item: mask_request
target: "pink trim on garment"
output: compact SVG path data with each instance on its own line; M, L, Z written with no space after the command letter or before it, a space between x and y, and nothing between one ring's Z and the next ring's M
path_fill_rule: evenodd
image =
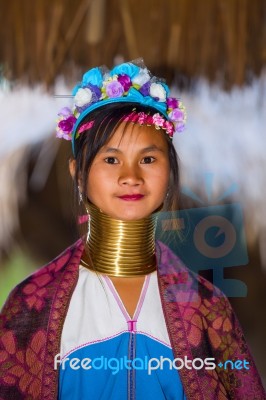
M137 320L129 320L127 321L128 327L128 331L132 332L136 332L137 330Z
M92 342L87 342L76 347L70 350L63 356L61 360L68 356L75 351L87 346L90 345L97 343L103 342L107 340L112 339L124 333L128 333L128 331L127 330L123 330L111 336L108 336L104 338L96 340L90 341Z
M150 280L151 275L147 275L146 274L144 283L141 292L137 305L136 309L133 316L133 319L131 319L113 283L109 277L105 275L104 278L116 301L127 322L128 326L128 330L131 332L136 332L137 330L137 321L142 307L144 302Z
M138 303L133 317L137 320L138 318L145 299L149 284L151 275L149 274L150 275L146 275L143 287L142 288Z

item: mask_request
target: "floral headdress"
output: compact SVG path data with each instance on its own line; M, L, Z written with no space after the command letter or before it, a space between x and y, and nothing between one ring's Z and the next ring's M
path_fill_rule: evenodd
M74 141L80 134L93 126L93 120L79 127L82 120L92 111L107 104L122 102L129 102L151 107L158 111L156 115L151 116L144 113L130 114L126 120L135 122L141 124L155 125L156 129L164 129L171 138L175 132L182 132L184 128L186 117L185 109L181 101L175 98L169 96L169 88L162 80L152 75L145 66L141 59L136 61L119 64L110 71L105 67L98 67L91 69L84 74L82 82L75 86L72 93L74 101L73 108L64 107L58 114L59 118L57 122L57 137L72 141L72 147L74 153Z

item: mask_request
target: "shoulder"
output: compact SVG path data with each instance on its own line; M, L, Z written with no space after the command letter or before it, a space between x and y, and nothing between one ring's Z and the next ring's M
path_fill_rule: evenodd
M3 313L8 308L11 303L13 304L17 297L26 296L30 302L34 302L38 309L38 299L46 289L56 283L56 282L64 273L67 266L71 265L73 269L78 269L79 263L83 249L83 244L81 240L79 240L67 248L54 259L27 277L14 288L9 295L2 310Z
M38 399L43 385L42 376L44 372L52 369L53 354L58 354L60 347L60 337L59 332L64 320L72 293L78 278L79 263L83 249L82 241L80 240L65 250L53 260L28 277L14 288L7 300L0 315L0 353L4 354L0 362L0 393L7 398L12 398L16 385L23 394L18 394L16 398L31 398L33 385L38 393ZM28 381L34 382L30 385L21 385L21 381L27 376ZM20 370L19 375L13 373L15 369ZM56 379L54 374L52 379ZM34 372L33 363L36 371ZM2 379L3 375L6 380Z
M230 398L257 399L265 399L263 388L253 359L244 337L242 329L229 301L222 291L210 282L187 268L179 258L163 243L156 242L159 284L162 290L162 300L169 323L171 337L178 354L180 354L180 348L185 349L184 354L189 354L190 351L194 352L202 359L213 356L219 368L215 370L219 376L212 375L213 382L219 378L223 384ZM248 360L248 369L226 368L227 364L236 360Z
M186 266L183 262L167 245L157 240L156 245L156 250L158 266L158 271L159 277L163 277L165 281L172 285L175 285L175 288L182 292L189 291L190 293L195 292L198 294L207 298L212 297L222 298L228 301L226 297L222 291L208 280L193 271Z
M223 325L224 333L235 327L239 328L239 323L230 303L225 294L214 284L198 274L190 270L170 248L159 241L156 246L158 263L158 274L159 284L161 287L163 295L163 299L165 303L171 303L174 308L178 308L183 314L195 319L206 327L209 333L211 332L215 335L213 327L218 327L218 321ZM215 326L214 319L217 323Z
M192 339L195 340L195 334L199 339L205 330L211 344L218 349L222 343L222 341L231 340L232 336L236 337L239 342L244 340L242 331L238 320L226 295L217 287L212 283L186 267L179 257L174 254L164 243L157 243L158 269L159 284L162 290L164 303L168 309L172 310L171 313L176 316L179 315L181 319L190 326Z

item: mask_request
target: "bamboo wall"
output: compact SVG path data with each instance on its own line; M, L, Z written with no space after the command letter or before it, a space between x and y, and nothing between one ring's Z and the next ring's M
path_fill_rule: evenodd
M30 83L41 81L50 86L58 74L69 74L74 64L84 69L96 65L105 64L111 67L115 56L119 55L128 60L143 56L146 63L153 72L173 78L175 72L189 81L195 77L204 76L211 80L222 80L227 88L234 84L241 85L260 73L266 61L266 0L260 0L81 0L0 0L0 66L3 73L10 79L21 79Z

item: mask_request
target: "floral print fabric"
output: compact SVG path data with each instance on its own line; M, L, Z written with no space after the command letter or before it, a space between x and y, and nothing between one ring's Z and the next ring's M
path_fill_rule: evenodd
M188 400L222 400L231 399L262 400L266 398L261 382L243 336L241 329L228 301L219 290L210 283L187 269L173 253L163 243L157 242L158 275L160 294L168 331L175 357L193 359L199 357L203 358L212 357L221 362L231 359L249 360L250 368L245 370L229 369L225 370L218 367L214 370L182 368L179 372ZM83 251L83 241L79 240L49 264L33 274L15 288L7 300L0 317L0 400L56 400L58 387L58 371L54 369L54 356L60 352L60 341L63 324L71 297L77 282L80 259Z

